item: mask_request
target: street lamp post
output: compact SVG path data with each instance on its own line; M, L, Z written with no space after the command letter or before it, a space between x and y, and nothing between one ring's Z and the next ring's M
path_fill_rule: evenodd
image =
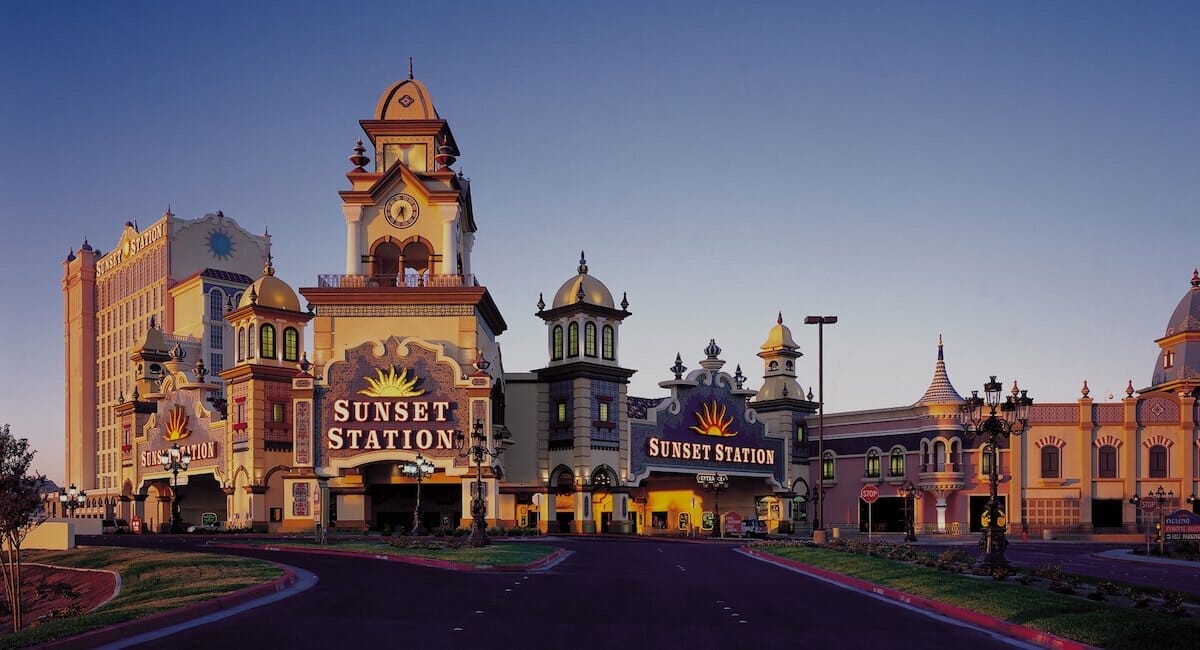
M420 494L422 481L432 475L435 470L434 464L429 460L425 458L419 452L414 460L406 461L399 466L403 476L416 479L416 505L414 511L414 522L411 534L415 536L422 536L428 533L423 524L420 500Z
M909 479L904 485L899 488L899 492L904 500L903 504L906 518L906 532L904 542L914 542L918 541L915 533L915 500L922 497L920 489L913 484Z
M73 518L76 509L86 504L86 492L77 488L73 482L69 488L64 488L60 489L59 499L60 503L67 513L69 517Z
M170 532L179 532L180 520L178 506L178 473L188 470L191 460L191 454L185 449L179 448L178 443L173 443L171 448L159 452L159 460L165 470L172 473L171 519Z
M817 495L818 507L813 527L814 531L821 530L821 540L824 541L824 527L825 519L823 513L825 499L823 493L824 487L823 408L824 401L823 388L823 327L827 324L835 324L839 321L837 316L807 316L804 320L805 324L818 325L818 472Z
M468 541L471 546L478 547L489 545L490 541L486 532L486 503L483 492L482 473L482 466L486 459L498 459L503 451L491 448L488 444L488 439L483 429L482 420L476 419L469 436L460 431L455 431L455 440L460 452L461 457L468 458L475 464L476 470L475 495L471 502L472 532ZM498 441L508 438L507 432L497 432L492 436Z
M728 475L721 473L715 473L713 474L697 474L697 482L707 491L714 493L714 513L715 517L713 537L723 538L723 522L719 507L719 493L729 487L729 480Z
M1002 437L1020 436L1027 428L1030 409L1033 401L1024 390L1019 390L1015 382L1011 394L1001 403L1000 398L1002 386L992 375L990 381L984 385L986 399L978 397L978 391L974 391L961 409L961 422L967 435L986 438L991 456L989 472L989 498L986 508L986 518L984 534L980 541L981 554L976 564L977 571L987 573L1007 569L1009 565L1004 553L1008 544L1005 534L1005 526L999 506L998 493L998 449Z
M1141 504L1142 498L1136 493L1130 497L1129 502L1135 507L1135 517L1136 525L1143 530L1145 538L1146 548L1146 554L1149 555L1149 546L1150 542L1149 533L1149 529L1145 525L1144 518L1142 514Z
M1149 493L1146 497L1154 497L1156 501L1158 515L1157 530L1157 540L1160 545L1160 557L1165 557L1165 542L1164 525L1165 511L1164 507L1166 502L1174 498L1173 490L1164 491L1161 485L1156 490Z

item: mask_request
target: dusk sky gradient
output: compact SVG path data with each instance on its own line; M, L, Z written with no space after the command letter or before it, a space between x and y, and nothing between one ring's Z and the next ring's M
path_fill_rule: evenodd
M636 369L629 394L656 397L678 350L692 369L715 337L731 372L738 362L757 388L763 371L756 353L781 309L801 348L799 383L817 386L817 333L802 317L833 313L841 321L824 332L827 412L909 405L921 397L933 373L938 334L944 334L949 375L961 394L980 387L989 375L1018 380L1038 402L1075 400L1085 378L1097 399L1148 385L1164 327L1200 260L1196 206L1200 205L1200 4L1195 2L805 3L604 2L190 3L7 1L0 11L0 219L7 235L0 288L0 420L37 447L36 468L61 481L63 464L62 259L85 239L107 252L127 219L149 226L168 207L186 219L221 210L251 232L273 234L277 274L296 288L315 285L317 274L344 271L345 228L337 192L347 188L348 155L383 90L406 74L409 55L463 151L457 164L471 180L479 233L472 265L510 324L501 340L506 372L528 371L546 364L545 327L535 314L539 291L550 298L586 251L591 273L631 301L618 352L623 366Z

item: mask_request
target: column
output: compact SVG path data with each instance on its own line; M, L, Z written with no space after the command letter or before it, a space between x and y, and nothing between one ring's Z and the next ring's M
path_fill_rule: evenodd
M576 520L574 526L575 532L584 533L594 533L596 532L592 500L592 494L590 490L579 489L574 494Z
M632 532L629 514L629 503L628 494L623 492L613 493L613 521L617 532L623 534L628 534ZM698 520L693 523L698 526L700 522Z
M440 205L438 208L442 221L443 228L441 250L442 258L442 267L439 274L448 275L455 275L459 274L458 263L457 226L458 216L458 210L457 203Z
M461 274L468 276L472 274L471 268L471 253L474 245L475 235L469 232L463 234L462 242L463 246Z
M557 532L556 495L547 488L547 492L537 495L540 499L539 510L539 520L538 524L539 532L544 533Z
M356 205L343 205L343 212L345 217L347 229L346 270L346 275L356 275L361 273L361 257L363 253L360 247L360 224L364 206Z
M947 496L939 491L936 495L936 499L937 533L947 533L946 519L947 505Z

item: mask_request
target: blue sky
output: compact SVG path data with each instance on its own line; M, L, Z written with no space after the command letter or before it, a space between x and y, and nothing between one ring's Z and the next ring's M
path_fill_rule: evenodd
M0 8L0 222L9 236L0 267L5 315L0 321L0 420L35 442L38 468L57 479L62 472L61 260L85 238L107 251L127 218L150 224L169 204L183 218L220 210L253 232L272 231L279 276L298 288L343 268L344 232L337 191L346 188L347 158L382 90L406 74L408 56L463 149L457 166L471 178L479 229L473 268L493 294L511 328L502 338L506 371L526 371L545 364L544 325L533 315L539 292L550 295L574 272L580 248L586 249L592 274L629 298L632 315L622 328L620 361L635 370L631 394L655 396L678 350L692 368L711 337L754 379L762 373L755 354L780 309L802 348L800 383L816 385L816 329L800 324L806 314L837 314L825 337L826 400L829 412L910 404L921 396L932 374L938 334L944 334L950 377L963 393L992 375L1019 379L1037 401L1074 400L1085 377L1096 395L1147 385L1163 331L1195 265L1200 152L1200 5L1193 3L920 3L486 2L289 4L258 2L8 3Z

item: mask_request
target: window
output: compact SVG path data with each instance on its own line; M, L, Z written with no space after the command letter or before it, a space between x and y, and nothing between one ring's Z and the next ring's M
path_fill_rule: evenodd
M1168 462L1167 448L1162 445L1153 445L1149 451L1149 472L1148 476L1151 478L1166 478L1168 474L1167 462Z
M880 475L880 453L876 450L872 450L868 452L866 460L866 471L865 476L868 478L878 478Z
M795 429L796 431L795 436L795 442L798 444L805 444L807 439L806 432L805 423L802 421L796 423Z
M219 350L223 348L223 327L219 324L210 325L210 348Z
M832 453L827 452L822 460L822 481L831 481L835 480L835 459Z
M599 402L598 407L599 421L604 422L609 422L610 420L609 415L610 417L609 408L610 406L608 402L603 402Z
M284 330L284 341L283 360L295 362L299 360L299 355L298 332L295 328L289 327Z
M276 358L275 335L275 327L269 324L265 324L260 327L260 355L264 358L268 358L272 359Z
M991 445L984 444L980 450L980 472L985 475L990 475L992 470L992 465L993 457Z
M567 405L565 400L558 400L556 403L556 421L561 424L567 422Z
M1108 444L1099 448L1098 453L1098 478L1117 478L1117 448Z
M573 322L568 325L567 342L567 356L571 357L575 357L579 356L579 324Z
M584 352L585 356L592 357L596 356L596 324L590 321L585 324L584 331Z
M1173 367L1175 358L1175 352L1172 350L1168 350L1164 353L1163 360L1163 369L1169 369Z
M946 471L945 466L947 461L946 446L944 442L939 441L934 444L934 471L940 472L942 471Z
M222 291L214 288L209 294L209 319L216 321L222 320L224 307L224 295Z
M272 422L276 423L280 423L284 422L285 414L285 405L282 403L272 403Z
M248 328L247 341L248 348L246 359L253 359L256 355L255 350L256 348L255 327L252 323Z
M614 330L611 326L605 325L602 329L602 357L607 360L615 360Z
M889 475L893 477L903 476L905 473L905 455L903 449L895 448L890 452L889 467Z
M555 325L552 330L552 347L551 356L552 360L561 360L563 357L563 329L561 325Z
M1048 445L1041 448L1041 478L1060 478L1060 451L1058 447L1053 445Z
M237 361L243 361L245 358L246 333L245 328L238 327L237 336Z
M210 352L210 366L209 370L211 375L215 376L224 370L223 363L223 353L217 352Z

